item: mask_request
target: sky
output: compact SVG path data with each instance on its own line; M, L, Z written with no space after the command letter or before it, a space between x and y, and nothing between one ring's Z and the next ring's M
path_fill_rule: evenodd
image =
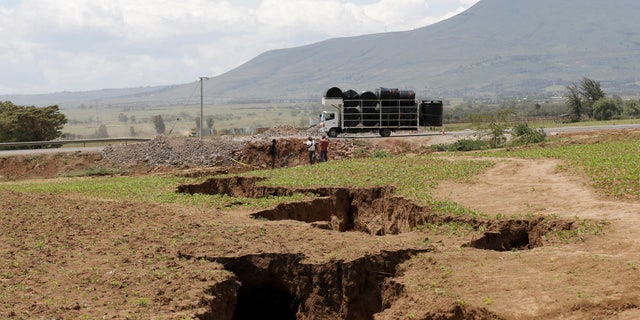
M469 8L480 0L195 0L0 0L0 94L31 94L169 85L195 82L201 77L214 77L235 68L268 50L296 47L334 38L386 32L412 30L449 18Z

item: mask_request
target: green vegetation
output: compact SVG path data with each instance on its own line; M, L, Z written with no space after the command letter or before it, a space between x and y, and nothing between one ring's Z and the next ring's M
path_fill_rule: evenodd
M0 142L46 141L52 140L61 136L61 130L67 122L65 115L61 114L57 105L41 108L21 106L17 106L10 102L0 102Z
M122 177L113 177L73 178L57 179L47 183L38 183L28 182L0 184L0 189L6 189L24 192L39 192L69 194L78 194L95 198L120 199L136 202L165 203L176 203L203 207L232 208L241 205L249 207L263 207L272 206L284 200L301 200L307 196L300 194L289 197L270 197L257 199L247 198L234 198L222 195L185 194L174 192L177 185L198 183L202 180L191 178L150 176Z
M462 238L466 237L469 233L480 233L484 232L484 229L477 230L474 226L468 223L462 223L453 221L453 222L446 223L440 222L435 224L429 223L422 225L417 227L417 230L428 230L433 231L450 236L456 236Z
M428 156L402 157L396 156L363 158L328 162L312 166L303 166L285 169L253 171L243 174L247 176L264 176L270 178L262 183L266 185L298 187L329 186L364 187L387 185L396 186L398 193L425 204L430 204L442 212L454 212L460 214L477 214L470 210L459 207L449 201L437 201L431 198L431 191L439 181L448 179L467 180L491 166L494 162L482 160L478 161L466 160L451 161L427 155ZM234 198L221 195L181 194L174 191L177 185L200 183L203 179L177 177L141 176L131 177L118 176L114 177L71 178L54 180L46 184L29 182L9 183L0 184L0 189L8 189L27 192L45 192L78 194L99 198L124 199L131 201L165 203L180 203L206 207L231 208L239 206L254 207L263 207L272 206L286 199L293 200L302 200L307 195L296 195L292 198L270 197L257 199L245 198Z
M432 150L440 152L445 152L443 151L451 152L462 151L462 152L478 150L487 149L487 144L484 140L478 139L460 139L453 143L449 144L440 144L432 145L431 148Z
M321 163L313 166L251 171L241 175L248 176L263 176L269 178L261 184L272 186L284 186L300 188L326 186L365 187L390 185L396 187L398 194L423 204L430 205L438 212L476 216L480 214L446 200L434 200L431 192L441 180L472 181L473 177L493 165L492 161L480 159L484 156L496 157L553 158L567 161L560 169L574 171L579 174L587 173L596 189L605 194L626 198L640 199L640 156L636 136L626 137L593 143L567 145L558 140L541 147L535 146L517 147L499 151L474 153L475 159L464 158L452 160L436 155L406 156L394 156L380 152L378 156ZM164 176L101 176L115 174L107 169L96 168L74 175L83 177L57 179L46 183L25 181L1 183L0 188L28 192L47 192L65 194L79 194L96 198L123 199L136 202L179 203L201 207L230 208L241 206L254 208L272 206L284 200L301 200L309 195L300 194L289 198L269 197L260 199L234 198L222 195L183 194L174 192L177 185L201 183L205 178L191 178ZM537 132L524 126L515 131Z
M591 180L595 189L607 195L624 198L640 199L640 153L638 147L637 136L627 136L622 139L606 141L597 141L592 143L565 145L561 143L540 148L521 148L481 154L475 156L508 157L539 158L552 158L565 160L566 164L562 168L566 170L572 170L586 173Z
M608 97L605 92L601 89L600 82L585 77L580 80L579 84L573 83L566 87L567 91L565 98L565 102L572 122L581 122L584 115L589 119L593 119L601 121L614 119L618 119L624 117L638 117L640 114L640 102L634 99L623 101L621 97Z
M583 219L581 220L576 217L577 227L569 230L553 230L546 235L546 237L551 236L556 236L559 240L567 242L571 239L576 239L583 240L588 235L604 235L606 227L610 225L610 222L606 220L589 220Z
M511 146L519 146L538 143L542 142L546 139L546 134L542 128L535 130L531 128L525 123L520 123L513 127L512 134L512 139L509 144Z
M101 176L109 176L127 173L122 170L118 169L112 169L101 167L92 167L87 169L81 170L72 171L64 175L64 177L69 177L67 178L76 177Z
M269 177L262 184L272 186L308 187L325 186L364 187L391 185L397 187L397 193L420 203L431 205L436 212L476 216L481 214L470 209L462 207L450 201L433 200L432 191L437 185L438 181L449 180L467 181L495 164L491 161L473 160L461 160L451 161L427 155L413 157L397 156L360 158L322 163L314 166L304 166L285 169L247 172L245 176L262 176Z
M432 150L440 152L446 151L448 152L481 150L490 148L511 147L519 146L538 143L545 141L546 135L543 128L533 129L526 123L519 123L514 126L511 131L512 139L508 142L505 133L510 126L506 118L502 117L501 118L492 120L489 124L488 129L482 132L482 136L476 139L461 139L449 144L438 144L431 146Z

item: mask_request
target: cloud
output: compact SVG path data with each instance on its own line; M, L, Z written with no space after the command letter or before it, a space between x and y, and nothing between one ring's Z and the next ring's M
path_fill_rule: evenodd
M478 0L249 0L241 1L219 0L114 0L106 1L84 0L14 0L0 4L0 68L0 94L72 91L182 83L194 81L201 75L214 76L230 70L267 50L298 46L331 38L383 32L415 29L449 17L467 8Z

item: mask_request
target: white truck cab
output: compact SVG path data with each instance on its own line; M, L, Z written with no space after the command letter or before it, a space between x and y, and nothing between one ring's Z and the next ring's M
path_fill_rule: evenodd
M338 111L341 110L343 106L343 99L339 98L323 98L322 102L324 106L330 106L334 107L337 111L323 111L320 117L321 128L320 130L326 133L331 137L336 137L340 132L341 124L339 115L342 114Z

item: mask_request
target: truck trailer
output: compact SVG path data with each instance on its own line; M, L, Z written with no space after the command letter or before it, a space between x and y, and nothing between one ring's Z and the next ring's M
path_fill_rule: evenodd
M396 88L378 88L373 91L366 91L359 93L353 90L342 91L339 87L331 87L323 97L322 103L325 107L330 106L334 109L323 111L320 118L321 130L331 137L336 137L342 133L378 132L382 137L389 137L392 131L411 130L417 130L421 127L442 127L443 105L442 100L422 100L418 103L413 90L400 90Z

